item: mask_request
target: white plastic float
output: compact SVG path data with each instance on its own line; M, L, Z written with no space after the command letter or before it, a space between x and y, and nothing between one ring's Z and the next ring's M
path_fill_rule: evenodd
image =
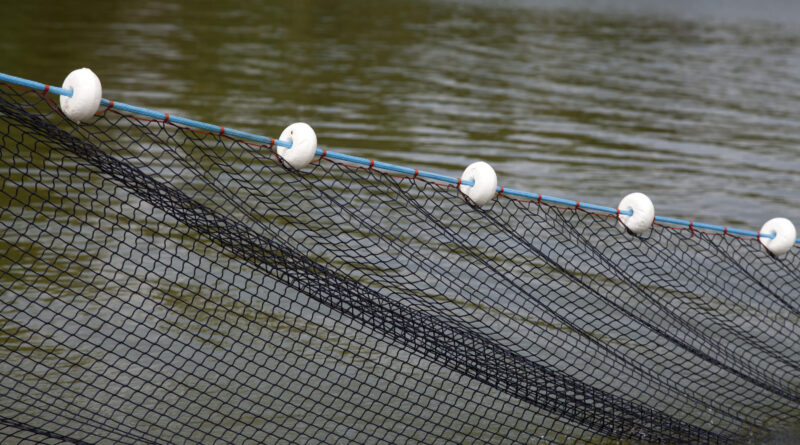
M624 197L618 205L618 210L623 211L631 210L633 215L620 214L618 226L623 230L627 229L636 234L641 234L651 227L655 218L655 210L652 201L644 193L634 192Z
M306 123L299 122L289 125L280 135L279 140L292 143L291 148L278 146L277 152L281 159L295 169L301 169L310 163L313 159L315 155L317 146L317 137L311 126Z
M760 236L759 240L764 247L770 252L775 255L781 255L789 251L794 245L796 241L796 230L793 224L787 218L773 218L765 223L762 227L759 233L765 235L774 235L774 238Z
M73 71L67 76L63 84L63 88L72 91L72 97L62 95L60 98L60 104L63 111L68 118L77 123L84 122L88 120L99 110L102 93L102 88L100 80L94 72L87 68L82 68Z
M491 200L495 195L497 187L497 176L493 168L487 162L479 161L469 165L464 171L461 176L461 181L474 181L474 185L466 185L462 183L459 188L460 192L466 196L471 202L478 206L485 204Z

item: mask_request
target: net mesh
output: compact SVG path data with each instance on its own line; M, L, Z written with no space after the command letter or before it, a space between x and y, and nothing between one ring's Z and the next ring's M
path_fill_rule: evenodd
M473 209L453 187L321 159L299 173L279 163L272 148L110 111L101 112L93 122L75 125L43 94L0 84L0 436L2 443L482 443L739 443L766 437L772 431L797 425L800 418L800 260L796 248L778 259L759 248L758 241L658 226L639 237L618 229L616 218L500 196L489 205Z

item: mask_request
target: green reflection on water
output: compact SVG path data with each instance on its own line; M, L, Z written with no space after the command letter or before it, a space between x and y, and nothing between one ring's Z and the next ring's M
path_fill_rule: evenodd
M326 148L456 175L476 157L492 162L506 186L611 206L633 190L649 193L663 215L757 230L767 214L797 219L795 147L800 143L794 117L800 110L797 98L785 93L798 88L794 65L800 57L798 7L752 8L742 2L679 2L671 6L656 2L570 1L563 5L550 1L465 2L406 0L390 2L309 0L269 2L84 2L80 8L61 2L20 2L0 19L0 43L8 72L57 85L72 68L90 65L103 79L107 97L275 137L291 121L310 121Z
M674 19L643 10L632 12L563 9L519 3L496 7L488 2L306 0L265 4L258 2L83 2L81 9L66 2L23 2L0 15L0 44L6 72L56 84L73 68L90 65L103 79L107 97L267 135L276 135L289 123L302 119L315 125L326 147L455 175L472 159L484 158L495 164L505 185L611 205L633 189L651 192L661 214L757 229L765 215L797 216L798 99L787 92L797 89L797 25ZM91 256L77 248L49 252L41 243L4 232L0 249L9 252L0 260L3 282L33 274L41 279L31 286L50 287L62 298L79 298L68 283L91 272ZM202 326L231 312L291 337L312 330L327 339L333 334L317 326L279 323L271 316L223 299L212 312L199 311L201 289L191 282L180 288L161 282L150 296L184 317L174 323L189 326L191 334L223 350L230 345ZM12 171L0 195L3 210L26 202L34 208L49 202L75 216L56 215L69 225L96 218L86 197L77 205L58 197L15 187L25 179ZM43 347L33 332L2 318L6 349L14 352ZM201 169L213 164L200 152L186 155ZM115 273L91 281L95 287L114 286ZM142 227L141 235L156 238L162 228ZM50 215L36 214L29 221L41 226ZM99 302L86 302L89 314L100 310ZM159 333L169 332L169 321L158 322ZM55 346L45 353L66 356ZM305 336L301 340L311 345L319 340Z

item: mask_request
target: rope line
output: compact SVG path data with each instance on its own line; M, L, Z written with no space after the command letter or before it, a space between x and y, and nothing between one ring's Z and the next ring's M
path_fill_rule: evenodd
M212 133L240 139L244 139L266 144L291 148L292 143L194 120L120 102L102 98L99 104L107 110L112 109L145 116L161 121L207 131ZM357 164L412 176L413 179L420 178L429 179L455 185L475 186L474 180L463 180L448 176L369 159L317 148L315 153L322 158L328 158ZM634 212L629 209L619 209L551 196L503 187L498 185L497 192L502 194L551 203L573 208L610 214L631 216ZM776 235L704 223L698 223L686 220L661 216L655 216L655 222L660 223L695 228L752 238L759 239L763 238L774 239ZM73 91L6 74L0 72L0 81L25 87L47 94L48 92L72 98ZM795 242L796 247L800 242L800 237Z

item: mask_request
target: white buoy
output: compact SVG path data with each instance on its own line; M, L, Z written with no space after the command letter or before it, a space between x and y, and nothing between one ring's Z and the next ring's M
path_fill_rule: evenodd
M765 223L762 227L759 233L763 235L774 235L774 239L763 236L759 236L759 241L767 250L775 255L781 255L789 251L794 245L796 241L796 230L792 222L785 218L773 218Z
M281 134L279 140L292 143L291 148L278 146L277 151L282 160L286 162L292 167L299 170L309 164L313 159L315 155L317 146L317 137L312 127L305 123L300 122L289 125Z
M634 233L638 234L642 233L650 228L654 222L655 214L654 206L651 200L644 193L635 192L624 197L618 205L618 210L623 211L631 210L633 215L620 214L618 226L623 230L627 229Z
M66 78L61 88L73 91L72 97L64 96L60 96L60 104L63 111L68 118L77 123L84 122L92 118L99 108L102 95L102 89L100 80L89 68L83 68L72 71Z
M497 187L497 176L493 168L485 162L480 161L471 164L466 168L461 176L461 181L474 181L474 185L466 185L462 183L459 188L460 192L467 196L472 203L479 206L489 202L495 195Z

